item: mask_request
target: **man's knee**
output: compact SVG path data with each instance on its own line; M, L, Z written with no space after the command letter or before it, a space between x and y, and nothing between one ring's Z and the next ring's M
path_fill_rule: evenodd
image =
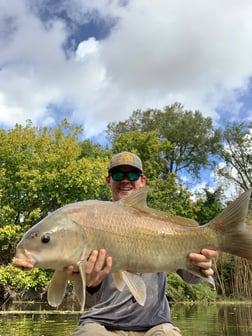
M95 323L89 323L81 325L73 332L72 336L95 336L93 335L100 336L108 336L109 334L108 330L103 326L99 324Z
M180 332L179 328L170 323L166 323L159 325L152 328L146 333L146 336L181 336L181 332Z

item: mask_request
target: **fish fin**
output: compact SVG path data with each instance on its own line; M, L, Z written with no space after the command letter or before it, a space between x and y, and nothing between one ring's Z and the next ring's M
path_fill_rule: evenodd
M217 216L206 225L218 233L219 233L220 244L219 249L224 252L239 256L247 259L252 260L252 233L246 228L245 219L247 215L249 207L249 204L252 200L251 195L252 187L243 193Z
M74 282L73 287L74 285L74 292L76 296L81 307L82 312L83 311L85 306L86 288L86 271L85 273L86 267L86 261L82 261L78 263L80 275Z
M170 213L155 209L147 207L147 196L148 188L146 187L142 187L135 191L131 194L130 195L125 197L118 201L120 203L136 209L149 215L153 216L153 217L166 220L178 225L189 226L199 226L199 225L195 220L178 216L171 215Z
M64 271L60 271L59 270L55 271L50 283L47 294L47 299L49 304L54 307L58 307L62 302L66 291L67 284L68 282Z
M216 290L216 286L214 278L212 276L208 276L206 280L208 281L208 282L212 287L212 288Z
M146 298L146 288L144 283L142 279L139 275L125 271L121 271L119 272L113 272L112 275L114 281L116 286L119 291L122 291L126 284L132 294L140 305L144 305Z
M196 277L206 281L210 284L213 289L216 289L216 287L214 279L212 276L208 276L204 275L205 274L201 272L201 268L194 265L190 262L190 264L186 269L187 273L186 274L186 278L185 280L183 275L184 269L177 269L176 273L180 275L182 279L188 283L194 284L193 278L196 276Z
M116 286L116 288L120 291L122 291L125 285L125 283L122 276L122 272L113 272L112 275L112 277Z
M143 209L148 206L147 205L146 199L147 201L147 195L148 187L143 187L136 190L131 194L125 197L124 197L118 201L119 203L124 204L128 206L140 209Z
M143 280L139 275L125 271L123 271L119 273L121 273L121 276L124 282L128 287L130 291L138 303L143 306L146 300L146 288L145 284Z

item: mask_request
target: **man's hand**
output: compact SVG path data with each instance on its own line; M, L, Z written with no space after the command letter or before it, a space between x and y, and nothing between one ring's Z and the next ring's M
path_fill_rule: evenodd
M205 276L211 276L215 273L214 272L212 268L212 259L218 255L218 252L214 250L204 249L202 249L200 254L196 253L193 253L193 252L189 254L189 258L193 264L201 268Z
M106 252L105 248L100 250L94 250L90 255L87 260L86 267L86 286L89 287L95 287L99 286L105 277L110 271L112 266L112 257L106 256ZM74 271L74 267L70 264L69 266L65 268L65 272L69 280L74 280L78 277L80 276L79 272Z
M87 261L86 268L86 286L89 287L95 287L99 286L105 277L110 272L112 265L112 257L108 256L107 258L106 254L106 250L104 249L100 249L102 250L94 250L89 257Z

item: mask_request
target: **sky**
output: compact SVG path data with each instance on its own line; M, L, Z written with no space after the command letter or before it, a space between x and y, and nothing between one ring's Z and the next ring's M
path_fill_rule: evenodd
M179 101L186 109L200 110L204 116L211 116L217 126L225 120L248 120L251 116L252 100L251 96L252 80L252 22L251 17L252 1L216 0L209 1L195 0L139 0L135 1L117 0L57 0L0 0L0 127L11 128L17 123L24 124L29 118L35 126L54 126L65 117L73 124L83 125L84 132L87 137L97 136L106 129L108 123L114 121L125 121L136 109L161 108Z
M103 141L105 128L109 122L126 120L135 109L162 108L175 102L181 103L185 109L198 110L206 117L211 117L216 127L223 125L225 121L251 121L252 99L252 0L214 0L209 1L199 0L67 0L0 0L0 128L10 129L17 123L25 125L27 120L31 120L33 125L54 127L65 117L70 123L83 126L85 137Z

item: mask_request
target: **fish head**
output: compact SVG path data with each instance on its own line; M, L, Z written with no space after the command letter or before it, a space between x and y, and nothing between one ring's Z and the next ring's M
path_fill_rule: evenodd
M42 220L26 232L16 248L16 253L12 263L16 267L25 270L29 270L35 267L46 269L62 269L70 264L75 265L82 257L83 251L85 247L85 240L84 233L81 226L70 218L67 214L60 211L56 211Z

